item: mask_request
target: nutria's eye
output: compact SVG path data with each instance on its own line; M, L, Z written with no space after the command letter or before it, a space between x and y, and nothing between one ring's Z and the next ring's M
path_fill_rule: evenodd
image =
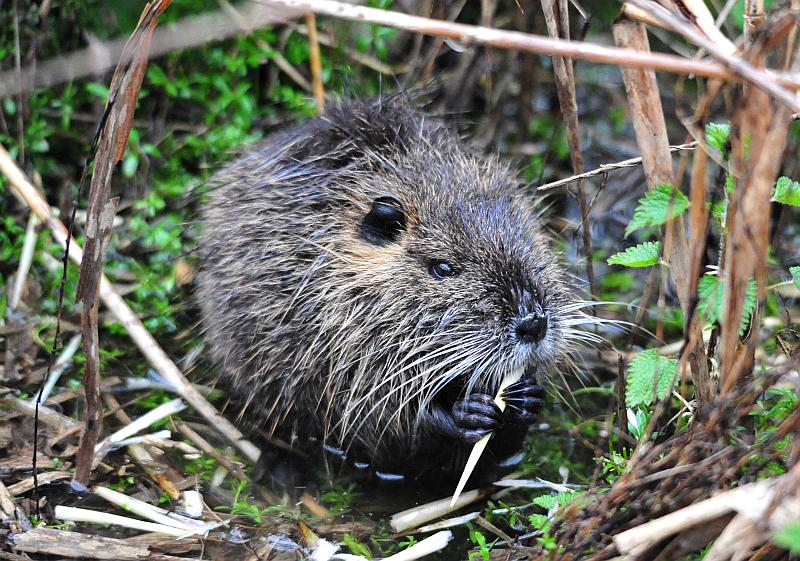
M384 196L375 199L369 212L365 217L362 224L362 232L369 241L380 244L396 240L399 234L406 229L406 216L401 202L396 198L389 196Z
M446 277L456 276L458 274L454 267L445 261L435 260L429 264L429 273L437 280L442 280Z

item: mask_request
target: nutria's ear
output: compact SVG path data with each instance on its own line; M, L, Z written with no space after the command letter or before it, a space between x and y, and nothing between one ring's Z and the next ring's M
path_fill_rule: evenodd
M382 244L395 241L406 228L407 220L402 204L399 200L391 196L383 196L375 199L368 214L364 218L362 224L362 233L371 243Z

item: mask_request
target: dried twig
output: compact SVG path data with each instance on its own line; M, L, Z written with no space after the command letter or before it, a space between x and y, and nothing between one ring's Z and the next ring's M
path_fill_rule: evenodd
M632 4L644 11L648 12L651 17L674 30L696 45L703 48L713 57L719 61L744 81L755 86L794 110L800 109L800 98L792 91L775 79L775 75L766 69L755 66L737 54L729 51L723 46L718 45L693 26L669 12L660 8L649 1L641 0L627 0Z
M756 338L750 337L747 346L742 348L739 343L739 329L747 286L754 277L758 287L758 302L752 320L754 326L760 325L760 310L765 298L766 262L769 239L770 199L787 141L791 113L786 105L773 103L764 92L749 87L733 119L732 149L735 173L738 177L736 190L730 201L726 224L729 231L726 249L726 262L723 270L725 286L720 342L722 391L730 391L746 371L752 370ZM796 54L793 70L800 71L800 55Z
M30 213L23 243L16 275L11 295L8 301L8 309L15 310L19 306L27 277L32 262L37 239L36 228L39 223L38 219L34 213Z
M127 540L103 537L89 534L45 528L41 528L18 534L13 537L14 546L21 551L33 554L53 555L63 558L71 558L125 561L178 561L184 558L160 554L152 551L148 545L143 543L133 543Z
M449 37L463 42L490 45L509 49L616 65L631 68L642 68L685 75L690 74L733 81L750 80L750 74L740 75L718 64L706 61L692 60L672 55L656 53L642 53L634 50L609 47L584 42L566 41L530 34L438 20L391 11L352 5L332 0L262 0L272 6L308 11L354 21L383 25L429 35ZM800 88L800 78L784 73L762 70L776 84L795 89Z
M575 175L548 183L542 185L537 187L537 191L543 191L557 188L581 179L585 179L606 174L612 171L640 166L642 163L642 156L633 158L610 164L602 164L597 168L579 175ZM684 144L671 146L669 147L670 153L687 150L694 150L698 145L697 141Z

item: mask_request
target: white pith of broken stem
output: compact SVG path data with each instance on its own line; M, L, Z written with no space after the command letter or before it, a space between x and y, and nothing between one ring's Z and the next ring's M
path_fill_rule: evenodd
M448 498L441 499L413 507L395 514L391 517L389 522L392 529L395 533L400 533L430 521L437 519L487 496L487 493L477 490L473 490L462 493L456 504L451 506Z
M16 277L8 304L8 308L12 310L16 310L21 301L23 291L32 262L37 239L36 226L40 223L34 212L31 211L27 225Z
M75 334L64 347L61 353L58 357L56 361L41 393L40 402L42 405L48 400L61 376L70 364L81 343L81 334ZM38 399L35 395L29 400L33 403Z
M95 451L100 450L104 445L115 444L128 438L143 430L153 424L171 415L179 412L186 408L186 404L180 399L174 399L157 407L131 423L112 434L106 438L96 446Z
M450 502L450 507L453 507L461 494L469 478L476 466L492 435L488 433L475 443L471 451L466 463L460 479ZM522 369L517 369L504 378L501 383L494 401L501 412L505 410L506 404L501 396L507 387L517 382L521 379L523 373Z
M411 561L436 552L446 547L453 536L451 531L444 530L430 536L400 552L385 558L383 561Z
M106 525L115 525L150 532L162 533L176 537L181 537L186 535L187 531L184 529L157 523L143 521L127 517L87 509L57 505L55 508L55 518L63 521L82 522Z
M96 495L122 508L127 511L131 512L158 524L161 524L182 530L184 533L196 529L195 527L186 524L182 521L167 516L165 510L135 498L101 486L95 486L93 489Z

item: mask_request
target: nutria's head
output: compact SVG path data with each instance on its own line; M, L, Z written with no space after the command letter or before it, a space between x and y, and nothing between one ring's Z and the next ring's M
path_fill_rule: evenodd
M494 395L501 380L512 371L525 370L544 381L551 366L566 353L576 311L565 289L564 269L550 250L535 210L521 197L514 176L496 158L479 155L464 146L454 133L402 105L377 107L365 103L340 107L284 136L274 138L224 172L205 211L204 270L200 279L200 295L211 349L236 389L248 399L250 410L270 429L291 426L297 436L319 436L340 447L356 443L378 455L385 449L397 452L410 448L419 414L437 399L451 400L477 388Z
M495 394L502 378L520 369L544 381L550 368L567 349L564 317L569 300L564 282L564 268L550 250L534 209L516 194L517 185L511 173L493 158L479 157L463 151L432 151L426 146L418 152L412 149L404 158L396 155L379 176L350 178L349 205L342 208L340 235L330 252L334 262L324 298L345 305L332 307L346 324L349 341L341 346L352 349L347 361L369 371L362 386L349 380L349 394L340 424L345 428L353 421L361 432L366 414L388 415L381 424L406 417L402 412L410 406L419 410L445 393L449 399L475 389Z

